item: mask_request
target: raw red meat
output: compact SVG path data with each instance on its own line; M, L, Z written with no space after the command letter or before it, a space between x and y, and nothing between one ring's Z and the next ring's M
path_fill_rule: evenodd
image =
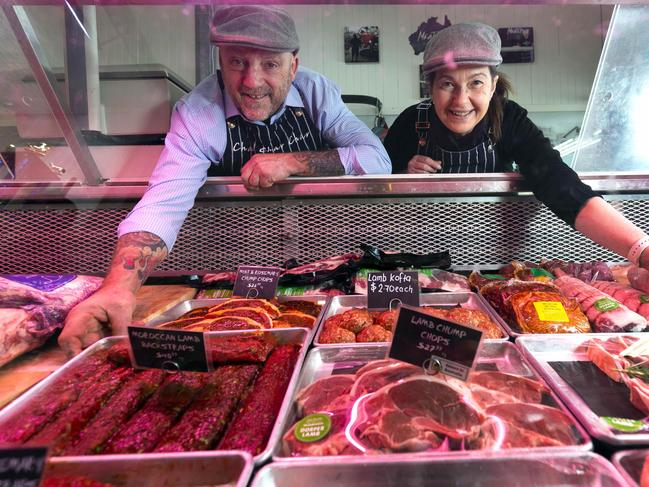
M299 416L303 417L313 413L323 411L334 412L331 406L333 402L343 396L348 396L355 381L355 375L341 374L339 375L333 375L319 379L300 391L296 398L297 411ZM346 403L340 405L345 408Z
M295 345L280 345L273 350L240 409L233 419L219 444L217 449L230 450L243 450L255 455L259 454L263 449L271 433L283 400L301 348Z
M540 403L542 399L542 395L549 392L543 384L535 380L524 377L497 371L475 371L470 375L469 388L474 384L480 385L490 390L493 390L508 394L516 398L517 402L536 403Z
M594 287L607 294L633 311L639 314L649 320L649 295L629 286L624 285L616 282L602 281L595 281L590 284Z
M637 289L646 293L649 293L649 270L633 266L627 272L627 277L631 286Z
M511 423L498 417L490 417L482 424L480 434L477 438L472 438L465 442L465 447L470 450L487 449L494 449L498 450L510 448L551 447L556 447L563 446L559 441L526 429L518 427Z
M351 389L351 397L354 399L358 398L365 394L376 391L386 385L411 376L422 374L422 368L402 362L397 361L393 361L383 366L372 370L358 370L356 381Z
M642 331L646 329L648 324L646 319L630 310L625 306L604 293L578 279L568 276L563 276L553 281L566 296L577 299L582 309L589 319L595 331L602 332ZM605 309L601 310L600 303L612 301L615 307L609 310Z
M347 424L347 416L345 412L339 412L331 415L331 429L329 434L324 438L318 441L312 442L302 442L296 439L295 434L295 425L289 429L283 437L283 442L284 450L293 456L318 456L341 455L351 455L360 453L359 450L350 444L345 433L345 428Z
M556 441L563 445L573 445L577 444L578 439L574 433L571 418L557 408L546 406L539 404L528 404L518 403L516 404L503 404L490 406L486 409L486 413L492 416L495 416L517 427L546 437Z

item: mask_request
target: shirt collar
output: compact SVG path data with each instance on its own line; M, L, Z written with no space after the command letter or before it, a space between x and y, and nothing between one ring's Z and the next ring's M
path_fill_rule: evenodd
M276 113L271 116L271 123L275 123L278 118L282 116L285 110L286 106L304 108L304 104L300 95L296 87L292 84L286 99L284 103ZM235 116L239 116L245 120L247 120L239 111L236 107L229 93L225 89L223 90L224 98L225 117L228 119ZM249 121L250 123L254 123L259 125L263 125L263 122L259 121Z

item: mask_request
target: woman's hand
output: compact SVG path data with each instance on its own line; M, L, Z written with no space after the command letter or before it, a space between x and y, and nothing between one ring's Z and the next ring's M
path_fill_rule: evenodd
M408 163L407 174L420 174L435 173L441 170L442 166L441 161L437 161L425 156L421 155L414 155Z

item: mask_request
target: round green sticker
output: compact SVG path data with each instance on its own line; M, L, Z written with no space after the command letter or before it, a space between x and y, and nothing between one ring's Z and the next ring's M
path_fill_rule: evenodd
M597 300L594 304L595 307L598 311L603 312L611 311L616 309L619 307L619 303L611 299L607 298L602 298Z
M625 432L634 433L642 430L645 428L645 424L641 421L624 418L610 417L601 417L602 420L609 426L616 430Z
M307 443L319 441L327 436L331 429L331 420L329 415L321 413L317 413L306 416L296 424L294 433L296 440Z
M641 294L640 296L639 294L639 301L642 303L649 303L649 295L645 294Z

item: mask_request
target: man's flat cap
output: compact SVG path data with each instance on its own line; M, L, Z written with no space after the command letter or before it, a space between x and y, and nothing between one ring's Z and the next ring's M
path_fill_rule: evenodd
M243 5L233 5L218 8L213 18L210 35L210 41L218 46L243 46L278 52L293 52L299 50L299 41L294 22L288 13L280 8L269 6Z
M448 27L438 32L429 40L425 50L423 70L426 75L435 71L446 68L453 68L464 65L478 65L497 66L502 63L501 48L501 41L497 31L493 27L480 23L459 23Z

